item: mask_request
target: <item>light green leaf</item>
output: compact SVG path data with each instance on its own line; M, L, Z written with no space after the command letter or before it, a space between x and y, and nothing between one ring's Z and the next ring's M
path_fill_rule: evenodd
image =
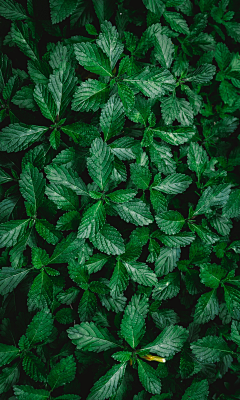
M56 185L60 184L70 189L76 193L78 195L87 195L88 193L87 189L85 184L74 169L68 168L66 166L62 165L53 164L46 167L45 166L45 171L49 180Z
M157 32L155 35L155 50L154 54L156 59L158 60L162 67L170 69L173 60L174 46L170 38L165 35L160 33L161 32Z
M68 336L72 343L77 346L77 349L87 351L100 352L119 347L120 346L114 338L108 331L107 329L96 325L92 322L83 322L79 325L75 325L67 330Z
M150 269L146 263L131 261L127 262L123 260L123 263L131 279L136 282L142 285L147 286L152 286L156 284L157 282L157 278L154 272Z
M14 123L2 129L0 136L0 151L7 151L8 153L12 152L16 152L24 150L32 144L38 141L49 128L44 126L39 126L31 125L33 126L28 126L24 124Z
M132 305L128 305L126 308L121 322L120 331L123 337L132 348L135 349L139 343L146 330L145 323L143 316L140 314L136 307Z
M177 146L183 144L187 142L195 135L196 131L195 127L185 126L165 126L167 127L153 128L149 129L153 132L154 136L159 137L166 142L172 145Z
M173 235L179 232L182 228L185 222L185 220L181 214L177 211L171 211L173 210L169 211L166 211L159 214L155 217L158 226L161 230L167 234Z
M118 204L111 205L117 212L121 218L127 222L130 222L138 226L142 226L151 224L153 222L153 218L150 212L149 206L146 205L142 200L138 199L134 199L126 203Z
M176 353L180 351L186 341L188 337L188 331L184 328L180 326L175 326L171 325L173 326L166 327L156 339L152 342L144 347L141 351L143 351L155 353L161 357L172 358Z
M210 245L220 240L220 237L209 229L202 226L191 223L190 225L189 223L189 227L198 234L198 235L206 244Z
M53 183L52 183L46 187L46 191L45 192L49 199L52 201L56 204L58 209L61 209L65 211L76 210L79 208L79 200L77 194L71 189L65 186Z
M179 123L180 123L187 126L193 125L193 120L194 116L192 107L190 103L184 99L182 98L177 98L175 94L174 95L169 97L163 98L162 102L161 103L161 108L163 119L166 125L171 125L176 118Z
M57 110L56 105L52 96L51 92L49 92L47 87L41 84L37 84L35 87L33 94L34 99L38 105L44 117L54 122L57 114Z
M133 90L127 85L119 81L118 83L117 81L118 93L118 94L122 102L125 109L126 110L131 110L134 105L135 99Z
M180 13L175 12L165 11L163 15L165 19L170 25L172 29L180 33L182 33L188 35L189 33L189 29L187 23Z
M34 98L33 85L28 85L30 86L24 86L19 90L16 93L13 97L12 96L11 102L16 105L20 107L18 108L25 108L33 111L37 111L38 109L37 105Z
M190 146L189 146L187 159L188 163L188 165L191 171L195 172L199 180L201 176L205 169L207 164L209 161L206 151L204 150L202 146L195 142L191 142Z
M136 158L136 156L133 151L132 148L134 147L135 141L133 138L127 137L122 137L118 139L117 139L109 145L113 154L117 156L119 159L124 161L127 160L131 160Z
M32 255L32 263L34 267L35 268L40 269L44 266L48 265L49 263L49 257L46 251L46 250L37 247L33 247L31 257Z
M161 382L155 369L142 360L138 358L137 360L138 366L138 373L140 381L147 392L154 394L159 394L161 391Z
M61 359L61 361L52 368L48 376L48 383L52 389L52 390L63 385L70 382L75 378L76 370L76 363L72 354L70 356Z
M170 272L172 272L177 265L177 263L179 260L181 252L181 248L169 247L162 247L160 251L160 253L155 263L155 272L158 277L164 276Z
M113 77L112 72L109 60L106 57L102 50L94 44L86 42L74 44L74 49L76 57L78 61L86 70L99 75Z
M19 183L20 191L22 195L28 203L32 205L34 212L34 214L42 203L46 184L46 180L43 178L43 174L39 172L37 168L28 163L25 167L22 173L21 172Z
M95 235L103 226L105 222L106 216L105 207L104 209L103 203L102 201L98 201L98 202L89 208L87 210L83 215L81 222L78 229L78 238L88 238Z
M108 198L115 203L124 203L131 200L135 197L137 193L135 190L129 189L120 189L108 194L107 195Z
M128 273L122 261L121 260L117 260L117 262L110 280L109 285L109 286L111 290L111 295L112 297L116 297L123 293L126 289L128 285L129 281L129 278Z
M26 333L26 335L29 340L30 345L34 345L39 342L41 342L47 340L51 333L53 328L53 318L49 310L47 309L43 309L34 316L31 322L28 326Z
M160 240L165 246L172 247L184 247L188 245L194 241L195 240L195 236L194 233L190 232L184 232L178 233L174 235L167 235L161 234L158 230L153 236Z
M120 134L123 128L125 120L124 115L124 109L122 103L116 94L112 96L111 96L108 101L103 107L101 111L100 122L101 128L104 134L104 140L106 141L110 139L112 137Z
M209 321L214 319L217 314L218 316L219 309L219 305L216 293L216 290L212 290L212 291L202 294L199 298L196 305L194 317L194 322L198 323L199 324L203 324L209 322Z
M11 29L11 36L12 40L26 56L30 58L34 61L38 61L39 56L37 50L36 46L36 42L31 39L30 40L29 34L28 25L23 23L24 22L19 21L12 24Z
M113 366L109 371L96 382L92 388L87 400L103 400L110 397L114 394L115 394L121 383L124 376L125 370L126 370L127 362L123 363L121 363Z
M226 272L221 266L211 263L213 264L201 264L200 267L200 274L201 282L206 286L211 288L216 289L218 288L221 280L226 274Z
M121 235L116 228L108 224L105 224L101 230L94 236L96 237L91 237L90 239L94 246L99 250L109 255L111 254L114 255L119 255L124 253L125 252L125 248L123 240Z
M60 22L64 20L72 14L75 10L78 4L79 3L74 0L50 0L50 9L52 25Z
M206 336L202 339L200 339L195 342L193 342L190 346L193 353L198 360L204 363L212 363L219 362L224 356L229 354L233 354L233 353L228 346L224 339L216 336Z
M109 257L107 255L99 253L95 253L88 261L86 261L85 265L89 273L90 274L94 273L102 269L102 268L106 263Z
M72 110L77 111L97 111L101 105L102 105L107 101L109 90L108 85L99 81L95 79L89 79L79 85L74 94L72 104Z
M121 351L117 352L110 356L113 358L117 361L122 362L120 363L124 362L129 361L132 355L132 352L128 351Z
M119 39L119 35L115 26L112 26L111 22L109 21L104 21L101 25L101 29L102 33L100 33L98 38L96 41L97 44L109 58L111 69L113 70L124 49L124 46Z
M153 186L153 189L160 191L167 194L176 194L183 193L189 186L192 182L192 181L191 177L184 174L178 173L173 173L165 178L160 184L156 185Z
M225 183L217 185L210 187L210 186L205 189L202 195L199 200L193 215L195 216L199 215L204 214L211 211L211 207L215 206L222 207L226 204L229 198L229 195L231 191L231 184Z
M216 68L214 65L210 64L201 64L197 69L187 75L184 79L185 82L193 82L196 84L203 84L208 82L213 79L213 75L214 76L216 72Z
M91 146L90 151L91 156L87 158L87 165L89 174L94 181L99 187L102 191L103 190L110 178L111 174L113 170L113 155L110 149L105 142L104 143L102 139L98 138L93 141Z
M222 215L228 218L233 218L239 216L240 212L240 189L233 189L230 193L227 201L224 205L222 211Z
M170 299L174 297L179 293L180 289L180 280L179 273L177 272L172 272L174 273L170 273L167 275L161 280L159 280L152 292L152 297L157 300L163 300Z
M4 344L0 343L0 365L1 367L9 363L19 356L20 351L19 350L17 347Z
M10 221L0 224L0 248L5 247L10 247L15 245L25 234L27 230L30 219L25 219L27 220L14 220Z

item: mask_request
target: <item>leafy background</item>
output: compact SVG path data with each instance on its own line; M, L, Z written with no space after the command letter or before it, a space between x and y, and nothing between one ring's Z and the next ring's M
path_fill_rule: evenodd
M240 57L237 51L240 41L239 3L235 0L142 0L136 4L127 0L112 2L108 0L78 0L22 1L2 0L0 4L1 49L0 68L0 236L1 258L0 286L1 302L0 387L1 399L61 399L162 400L166 399L221 400L239 399L240 291L239 259L240 179L239 111L240 101Z

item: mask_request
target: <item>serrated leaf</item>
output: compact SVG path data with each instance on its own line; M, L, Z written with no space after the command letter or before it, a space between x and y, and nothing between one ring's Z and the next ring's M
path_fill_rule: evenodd
M111 397L111 395L116 393L116 391L120 385L124 375L126 369L127 363L125 362L126 363L121 363L113 366L109 371L96 382L92 388L87 400L103 400L107 398Z
M45 366L42 360L34 354L32 352L28 351L24 356L22 362L23 369L27 375L31 377L34 381L39 382L44 382L46 379L46 375Z
M85 322L86 321L91 321L96 309L97 304L97 300L95 295L91 292L89 290L85 290L85 291L79 303L78 310L78 312L80 320L81 321Z
M177 98L174 93L174 95L173 96L167 97L162 100L161 104L161 108L163 119L166 125L171 125L176 118L178 120L177 121L183 125L188 126L193 125L193 120L194 116L192 107L190 103L184 99L182 98Z
M4 0L1 2L0 9L0 15L5 18L13 21L16 20L20 20L27 19L28 17L24 8L22 5L12 0Z
M107 329L96 325L92 322L83 322L79 325L72 327L67 330L68 336L72 343L76 345L79 350L99 352L114 348L119 347L119 345L112 335L108 331Z
M209 229L202 226L191 223L189 225L194 232L196 232L203 242L209 245L210 245L220 240L220 237Z
M14 220L10 221L0 224L0 248L5 247L10 247L15 245L18 241L22 239L25 234L27 230L30 219L26 219L24 220Z
M200 273L201 282L206 286L211 288L216 289L218 288L221 280L226 274L226 271L220 266L216 264L201 264L200 267L201 268Z
M34 99L38 105L44 117L54 122L57 114L57 108L53 98L51 92L49 92L48 88L42 84L37 84L35 87L33 94Z
M121 323L120 330L122 335L127 342L133 349L136 348L145 332L145 322L143 317L138 311L136 307L132 305L128 305L125 310Z
M182 400L189 400L189 398L193 400L207 400L207 399L209 392L209 385L207 379L206 379L199 382L193 382L187 389L182 397Z
M202 294L199 298L195 309L194 320L195 323L202 324L209 322L209 321L214 319L217 314L218 316L219 309L219 305L218 300L216 294L216 290L212 290L212 291Z
M219 42L216 47L215 54L214 56L220 69L223 70L226 68L227 68L230 63L231 59L231 54L227 47L225 43Z
M108 224L105 224L101 230L94 236L96 237L91 237L90 239L94 246L99 250L109 255L111 254L114 255L119 255L124 253L125 252L125 248L123 240L121 235L116 228Z
M129 282L129 278L128 273L122 261L121 260L117 260L117 262L110 280L109 285L109 286L111 290L111 297L115 297L121 294L125 291L127 287Z
M228 285L224 285L224 295L227 307L228 310L231 316L235 319L239 319L240 313L240 296L239 289L236 289Z
M173 270L177 265L177 263L180 257L181 252L181 248L168 247L165 247L161 248L160 253L155 263L155 272L158 277L160 277L165 275L173 271Z
M28 25L23 23L24 22L19 21L12 24L11 29L11 37L14 42L25 55L30 58L34 61L38 61L39 57L36 46L36 42L31 39L30 40L29 34Z
M85 265L88 270L89 274L94 273L102 269L102 268L106 263L109 257L107 255L99 253L98 253L96 254L95 254L87 261Z
M134 199L126 203L118 204L111 205L117 212L121 218L127 222L130 222L138 226L142 226L151 224L153 222L153 218L150 212L150 210L148 206L141 200L137 199Z
M172 29L180 33L182 33L188 35L189 33L189 29L187 24L185 20L180 13L175 12L165 11L163 15L165 19L170 25Z
M170 68L171 65L173 60L174 46L170 38L165 35L160 33L161 32L157 32L155 35L155 50L154 54L156 58L160 63L162 67L166 68Z
M20 374L20 373L17 362L11 366L3 369L0 378L0 393L2 393L6 392L18 381Z
M196 358L204 363L214 363L220 361L221 358L228 354L232 354L232 352L228 346L224 339L216 336L206 336L202 339L200 339L190 345L192 351Z
M19 356L19 350L17 347L4 344L0 343L0 365L1 367L9 363Z
M79 85L74 94L72 104L72 110L77 111L97 111L101 105L102 105L106 102L108 95L109 89L107 84L93 79L89 79Z
M184 81L190 82L194 82L196 84L203 84L208 82L213 79L213 75L214 76L216 71L216 67L214 65L210 64L203 64L196 69L196 70L191 73L188 74L184 79Z
M110 357L114 358L117 361L122 362L120 363L130 360L131 356L132 356L132 352L128 351L120 351L116 353L115 353Z
M106 216L105 207L104 209L103 203L102 201L98 201L98 202L89 208L87 210L83 215L81 222L78 229L78 238L88 238L95 235L103 226L105 222Z
M129 262L123 261L123 263L131 279L136 282L145 286L152 286L157 283L157 278L154 272L148 267L146 263L130 261Z
M107 76L112 77L112 72L109 61L106 57L102 50L94 44L85 42L79 43L74 45L74 51L77 59L80 64L87 70L93 73L103 76Z
M76 1L72 0L50 0L50 9L52 25L58 23L62 21L71 15L74 11L75 10L78 3Z
M19 182L20 191L22 195L28 203L32 205L35 214L40 205L41 206L43 200L46 182L44 178L43 179L43 174L39 172L37 168L28 163L21 174Z
M118 97L116 96L118 95L114 95L109 98L108 102L104 105L101 111L100 122L101 128L104 134L104 140L106 141L110 139L112 137L120 134L123 128L125 120L124 115L124 109L122 103Z
M158 239L166 246L169 247L176 247L176 248L180 247L184 247L188 245L194 241L195 240L195 236L194 233L190 232L184 232L178 233L174 235L166 235L156 232L158 233L154 236Z
M191 171L195 172L199 180L201 176L201 175L204 171L209 160L206 152L203 148L202 146L195 142L191 142L191 143L188 150L188 156L187 161L188 159L188 165Z
M195 134L196 132L194 127L186 126L165 126L167 127L155 128L151 128L151 130L155 136L159 137L166 142L172 145L177 146L189 141Z
M16 152L24 150L32 144L38 141L49 128L44 126L39 126L31 125L33 126L28 126L24 124L15 123L10 125L7 127L3 128L0 134L0 151L7 151L8 153L12 152Z
M45 310L43 309L34 316L31 322L28 326L26 333L26 335L29 340L30 345L34 345L39 342L47 340L51 333L53 328L53 319L51 314L49 310Z
M160 18L165 10L165 2L161 0L143 0L143 2L147 9L154 13Z
M164 233L172 235L178 233L182 228L185 222L185 220L182 215L179 212L171 210L173 211L166 211L155 216L155 218L158 226Z
M48 376L48 383L52 389L52 390L63 385L70 382L75 378L76 368L76 364L73 355L61 359L61 361L52 368Z
M78 195L87 195L88 193L85 183L83 181L78 175L76 171L63 165L59 165L53 164L46 167L45 166L45 171L47 175L47 178L53 183L57 185L61 184L62 185L70 189L76 193Z
M229 197L227 201L224 205L222 211L222 215L228 218L232 218L237 217L240 213L240 189L235 189L230 192Z
M177 173L173 173L165 178L161 183L157 185L153 185L153 189L160 191L167 194L176 194L184 192L189 186L192 182L192 178L188 176L183 174Z
M229 198L229 195L231 191L231 184L224 183L222 184L213 186L213 187L210 186L205 189L197 204L196 208L194 212L194 216L206 213L207 212L211 211L211 207L215 206L222 207L226 204Z
M13 387L14 393L17 397L20 400L47 400L49 396L49 392L43 389L35 389L31 386L27 385L14 385Z
M74 141L82 146L90 146L92 142L95 138L100 137L100 136L99 132L95 126L87 124L83 122L77 122L70 125L64 126L61 127L61 130L65 133L69 135Z
M161 382L157 374L156 370L149 365L145 362L138 358L137 360L138 366L138 374L140 381L145 389L150 393L155 394L159 394L161 391Z
M61 209L65 211L76 210L79 208L79 200L77 195L73 190L68 187L53 183L52 183L46 187L46 191L45 192L49 199L55 203L58 209Z
M180 279L179 274L178 272L174 272L166 275L163 279L158 281L158 282L154 288L152 293L152 297L157 300L163 300L170 299L174 297L179 293L180 289Z
M157 338L152 342L144 347L141 351L150 351L151 353L155 353L162 357L172 358L173 355L181 350L188 337L188 331L184 328L180 326L170 326L165 328Z
M17 286L26 276L30 271L29 269L17 269L10 267L3 267L0 272L0 294L3 296L10 292L14 290Z
M87 158L87 162L88 170L89 174L94 181L99 187L102 191L103 190L110 178L113 168L113 156L109 147L101 140L103 139L98 138L93 141L91 146L90 151L91 156Z
M136 195L137 194L135 190L129 189L120 189L108 194L107 195L108 198L115 203L124 203L133 199Z
M112 26L111 22L109 21L104 21L101 25L101 32L99 35L98 39L96 41L97 44L109 58L111 69L113 70L124 49L124 46L119 39L118 40L119 35L115 26Z
M53 285L52 281L44 271L43 268L41 271L34 280L32 285L28 293L28 298L27 302L29 311L40 310L47 308L50 308L52 303L53 297Z
M131 164L130 167L131 179L133 182L138 188L139 189L145 190L148 188L152 176L148 167L137 164Z

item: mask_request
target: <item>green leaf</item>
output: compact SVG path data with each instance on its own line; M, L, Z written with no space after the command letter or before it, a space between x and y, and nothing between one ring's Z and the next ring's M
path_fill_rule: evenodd
M192 178L184 174L178 173L173 173L165 178L160 184L156 185L153 186L153 189L160 191L167 194L174 194L183 193L189 186L192 182Z
M89 290L85 290L85 291L80 301L78 308L78 312L80 320L81 321L85 322L86 321L91 321L96 310L97 302L96 296L91 292Z
M148 167L137 164L131 164L130 167L131 179L133 182L138 188L139 189L146 190L148 187L149 186L152 175L151 174Z
M228 35L233 38L236 42L240 42L240 24L237 22L227 22L223 25L225 25L227 32Z
M196 172L196 173L198 180L199 180L206 167L209 160L206 152L203 148L202 146L195 142L191 142L190 146L189 146L187 159L189 168L191 171Z
M209 385L207 379L205 379L198 382L193 382L190 387L189 386L182 397L182 400L189 400L189 398L195 400L207 400L207 399L209 392Z
M12 98L11 101L12 103L19 106L19 108L25 108L34 111L38 110L36 103L34 98L33 85L28 85L30 86L25 86L23 87L18 91L16 93Z
M27 230L30 219L25 219L27 220L14 220L10 221L0 224L0 248L5 247L10 247L15 245L25 234Z
M155 50L154 54L157 60L158 60L162 67L166 68L170 68L171 65L173 60L174 46L170 38L165 35L160 33L161 32L157 32L155 36Z
M28 25L23 23L24 22L19 21L12 24L11 29L11 37L14 42L24 54L32 60L34 61L38 61L39 57L38 52L36 46L36 42L31 39L30 40L29 34Z
M75 90L76 82L77 84L77 79L74 75L75 71L73 67L68 63L65 69L61 68L58 70L54 70L49 79L48 88L51 93L56 105L56 111L58 115L64 114L67 108L70 103Z
M8 182L13 181L13 178L7 173L2 169L0 167L0 183L1 185Z
M147 9L154 13L160 18L165 10L165 1L159 0L143 0L143 2Z
M93 141L91 146L90 151L91 156L87 158L87 165L89 174L94 181L99 187L102 191L103 190L110 178L113 168L113 155L111 152L110 147L108 147L106 143L104 143L102 139L98 138Z
M127 137L124 137L117 139L109 145L113 154L117 156L119 159L124 161L127 160L131 160L136 158L136 156L133 151L133 149L135 142L133 138Z
M111 205L117 212L121 218L127 222L133 223L134 224L138 226L142 226L151 224L153 222L153 218L150 212L149 206L147 206L142 200L136 199L134 199L126 203L118 204Z
M221 280L226 275L226 271L223 268L216 264L201 264L200 267L201 268L200 273L201 282L206 286L211 288L216 289L218 288Z
M45 366L42 360L36 356L36 355L29 351L24 355L22 362L23 369L27 375L37 382L44 382L46 379L46 375Z
M117 203L124 203L133 199L136 195L137 194L135 190L129 189L120 189L108 194L107 195L107 196L112 202Z
M6 392L18 381L20 374L19 368L17 363L9 367L3 369L0 378L0 393L2 393Z
M120 134L123 128L125 120L124 115L124 109L122 103L116 94L112 96L111 96L108 101L103 107L101 111L100 122L101 128L104 134L104 140L107 141L112 137Z
M57 114L57 108L51 93L48 89L47 87L42 84L37 84L35 87L33 94L34 99L38 105L43 116L48 119L54 122Z
M121 351L117 352L110 356L113 358L117 361L122 362L120 363L124 362L129 361L132 355L132 352L128 351Z
M235 319L239 319L240 313L240 296L239 289L236 289L228 285L224 285L224 295L227 307L228 310L231 316Z
M229 197L227 201L224 205L222 209L222 215L228 218L232 218L237 217L240 213L240 189L235 189L230 191Z
M14 390L14 394L17 396L18 400L47 400L49 397L49 392L43 389L35 389L31 386L27 385L14 385L13 390Z
M210 245L220 240L219 236L213 232L209 229L202 226L191 223L189 225L194 232L196 232L203 242L204 242L209 245Z
M107 84L101 82L94 79L89 79L79 85L74 94L72 104L72 110L77 111L89 111L91 110L95 112L107 101L109 89Z
M161 104L161 108L163 119L166 125L168 125L172 124L175 119L177 119L177 121L183 125L188 126L193 125L193 118L194 116L192 107L190 103L184 99L182 98L177 98L175 94L173 96L167 97L162 100Z
M157 300L163 300L170 299L174 297L179 293L180 289L180 280L179 273L177 272L167 274L162 280L159 280L152 292L152 297Z
M34 316L31 323L28 326L26 333L27 338L29 339L29 343L31 346L34 345L39 342L47 340L50 335L51 335L53 327L53 319L51 314L49 310L47 310L43 309Z
M74 12L76 8L78 3L76 1L72 0L50 0L50 9L52 25L60 22L64 20L68 17Z
M125 363L121 363L117 365L115 365L103 376L96 382L92 388L87 400L103 400L107 398L111 397L112 394L115 394L121 383L123 379L127 364L126 361Z
M196 307L194 317L194 322L198 323L199 324L203 324L209 322L209 321L214 319L217 314L218 316L219 309L219 305L218 300L216 294L216 290L212 290L212 291L202 294L199 298Z
M138 358L137 360L138 366L138 371L139 379L146 391L153 394L159 394L161 391L161 382L155 369L153 368L145 362L143 361Z
M214 76L216 72L216 68L214 65L210 64L202 64L194 71L187 75L184 79L185 82L192 82L196 84L203 84L208 82L213 79L213 75Z
M89 273L89 274L94 273L102 269L102 268L106 263L109 257L107 255L99 253L98 253L96 254L95 254L87 261L85 265Z
M104 206L102 201L98 201L98 202L89 208L87 210L83 215L81 222L78 229L78 238L88 238L95 235L103 226L105 223L106 218L106 214Z
M176 248L180 247L184 247L188 245L194 241L195 240L195 236L194 233L190 232L184 232L178 233L174 235L168 235L160 234L162 233L158 231L154 233L153 237L155 237L161 241L165 246L172 247L176 247Z
M52 303L53 297L53 285L52 281L44 271L42 268L41 271L34 280L29 292L28 293L28 300L27 302L29 311L40 310L47 308L50 308Z
M32 144L40 140L43 135L49 128L44 126L39 126L31 125L33 126L28 126L24 124L15 123L10 125L7 127L3 128L0 134L0 151L7 151L8 153L12 152L16 152L24 150Z
M34 267L35 268L40 269L44 266L48 265L49 263L49 257L46 251L43 249L35 247L33 247L32 250L32 263Z
M52 368L48 376L48 383L52 389L52 390L63 385L70 382L75 378L76 368L76 364L73 355L61 359L61 361Z
M117 82L118 92L118 94L122 102L125 109L126 110L130 109L132 113L132 108L134 105L135 99L133 90L128 86L120 81L121 82Z
M211 211L211 207L215 206L222 207L226 204L229 198L229 195L231 191L231 184L224 183L222 184L216 185L212 187L210 186L205 189L197 204L196 208L193 215L195 216L199 215L204 214Z
M124 49L124 46L119 39L119 35L117 31L116 27L112 26L111 22L109 21L104 21L101 25L101 29L102 33L100 33L98 38L96 41L97 44L108 57L110 62L111 69L113 70Z
M146 352L150 351L153 353L155 353L161 357L172 358L176 353L180 351L186 341L188 337L188 331L184 328L180 326L170 326L165 328L157 338L152 342L144 347L141 351L146 351Z
M56 185L60 184L70 189L76 193L78 195L87 195L88 193L85 183L82 180L78 175L76 171L63 165L52 164L45 167L45 171L49 180Z
M129 262L123 261L123 263L131 279L136 282L142 285L147 286L152 286L157 283L157 278L154 272L148 267L146 263L130 261Z
M70 125L64 126L61 127L61 130L65 133L69 135L74 141L82 146L90 146L92 142L95 138L100 137L100 136L99 132L95 126L87 124L83 122L77 122Z
M225 80L223 80L220 84L219 89L220 95L224 103L230 106L234 106L232 105L237 101L238 97L238 94L236 89L232 84Z
M224 339L216 336L206 336L202 339L200 339L190 344L191 349L195 357L200 361L204 363L213 363L218 362L226 355L231 354L233 353L228 346Z
M108 224L105 224L101 230L94 236L96 237L91 237L90 239L94 246L99 250L109 255L111 254L114 255L119 255L124 253L125 252L125 248L123 240L121 235L116 228Z
M12 0L3 0L0 5L0 15L5 18L13 21L15 20L19 20L28 19L28 17L24 8L22 5Z
M122 261L121 260L117 260L117 262L110 280L109 285L109 286L111 290L111 295L112 297L116 297L123 293L126 289L128 285L129 281L129 278L128 273Z
M165 94L166 92L173 91L175 87L175 80L170 72L164 68L160 68L156 67L152 68L146 67L142 72L138 72L128 78L124 78L122 82L127 82L131 84L142 92L146 96L152 98L159 97Z
M18 285L26 276L30 271L29 269L17 269L10 267L3 267L0 272L0 294L3 296L8 293L14 290Z
M231 61L231 54L227 47L225 43L219 42L216 47L215 54L214 56L218 65L221 70L223 70L228 67Z
M154 136L160 137L161 139L170 144L176 146L183 144L187 142L195 135L196 131L194 127L184 126L168 126L164 127L157 128L151 128L151 132L153 132Z
M46 187L46 191L45 192L49 199L54 202L57 206L58 209L61 209L65 211L76 210L79 208L79 201L78 197L75 192L71 189L65 186L54 184L56 183L52 183Z
M74 45L74 50L77 60L86 70L99 75L113 77L112 72L109 60L106 57L102 50L93 43L84 42L82 43L78 43Z
M160 253L155 263L155 272L158 277L164 276L170 272L172 272L177 265L177 263L179 260L181 252L181 248L169 247L162 247L160 251Z
M145 332L145 322L143 317L138 311L136 307L132 305L128 305L125 310L122 321L121 322L120 330L123 337L127 342L133 349L137 347L141 339Z
M46 182L44 178L43 179L43 174L39 172L37 168L28 163L21 174L19 182L20 191L22 195L29 204L33 207L34 212L35 214L40 205L41 206L43 200Z
M165 19L170 25L172 29L180 33L182 33L188 35L189 33L189 29L187 24L185 20L180 13L175 12L165 11L163 15Z
M79 350L98 352L104 351L118 347L119 345L112 335L108 332L106 328L104 328L97 326L92 322L83 322L79 325L75 325L67 330L68 336L72 343L76 345Z
M182 228L185 222L185 220L181 214L179 212L175 211L165 211L165 212L158 214L155 218L158 226L161 230L167 234L173 235L179 232Z
M17 347L4 344L0 343L0 365L1 367L9 363L19 356L19 350Z
M113 10L113 6L111 2L108 0L93 0L93 3L95 11L100 23L102 23L106 20L108 20L111 18Z
M239 322L235 321L232 321L231 330L231 338L239 347L240 345L240 331Z

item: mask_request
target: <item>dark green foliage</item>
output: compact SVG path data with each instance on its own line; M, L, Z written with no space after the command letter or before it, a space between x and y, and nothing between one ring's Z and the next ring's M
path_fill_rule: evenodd
M0 0L0 312L0 400L166 400L240 400L240 274L239 270L240 250L240 136L239 132L240 104L240 13L238 0L116 0Z

